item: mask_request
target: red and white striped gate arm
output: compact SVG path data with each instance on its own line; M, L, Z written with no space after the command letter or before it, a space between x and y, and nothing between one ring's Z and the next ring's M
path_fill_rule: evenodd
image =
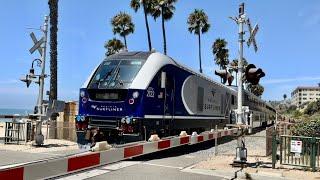
M53 159L34 162L16 166L9 168L0 169L0 180L4 179L17 180L40 179L51 177L54 177L91 168L116 162L126 159L143 155L159 151L184 145L189 145L199 143L221 137L230 135L237 132L237 129L231 129L222 131L214 132L204 132L199 135L193 136L188 135L184 137L175 137L168 139L163 139L159 141L153 142L149 142L139 143L132 145L124 147L111 149L106 151L96 152L89 152L81 154L58 159Z

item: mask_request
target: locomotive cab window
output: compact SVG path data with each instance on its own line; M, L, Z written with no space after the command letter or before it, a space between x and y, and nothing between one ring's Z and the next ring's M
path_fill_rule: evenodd
M98 89L119 88L125 88L124 85L128 86L133 80L141 68L145 61L141 60L108 60L101 63L101 64L95 73L89 84L89 88L94 89Z

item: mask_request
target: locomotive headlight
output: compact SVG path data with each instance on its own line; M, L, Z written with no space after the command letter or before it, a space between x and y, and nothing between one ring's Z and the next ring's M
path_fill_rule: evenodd
M85 95L85 91L80 91L80 97L84 97Z
M129 124L131 123L131 118L129 117L126 118L126 123Z
M125 123L126 122L126 118L124 116L121 120L121 123Z
M132 97L135 99L139 97L139 93L140 92L136 91L134 93L133 91Z

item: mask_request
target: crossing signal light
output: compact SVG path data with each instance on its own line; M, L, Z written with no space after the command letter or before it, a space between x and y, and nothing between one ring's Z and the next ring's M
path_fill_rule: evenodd
M252 84L253 85L257 85L259 83L260 79L261 78L265 76L265 73L263 72L261 68L255 68L257 67L253 64L249 64L246 68L245 73L246 80Z
M27 87L27 89L30 85L32 81L30 77L29 78L29 74L28 76L27 74L25 78L20 78L21 81L26 83Z
M228 81L228 85L231 86L232 82L234 79L234 77L230 74L232 73L230 73L226 70L215 70L215 75L217 75L221 77L223 81L223 85L224 84Z

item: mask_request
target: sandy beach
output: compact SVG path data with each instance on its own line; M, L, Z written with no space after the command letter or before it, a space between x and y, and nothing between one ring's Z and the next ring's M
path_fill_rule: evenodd
M5 136L5 123L4 122L0 122L0 139Z

